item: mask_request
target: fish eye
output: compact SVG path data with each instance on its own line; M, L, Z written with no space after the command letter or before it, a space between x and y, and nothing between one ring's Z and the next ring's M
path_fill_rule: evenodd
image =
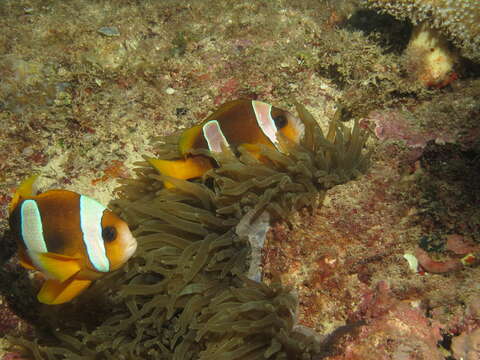
M106 242L110 242L114 240L115 240L116 236L117 236L117 232L115 228L111 226L106 226L108 227L103 228L102 233L102 237Z
M280 129L287 125L287 118L283 115L278 115L273 118L273 119L278 130L279 129Z

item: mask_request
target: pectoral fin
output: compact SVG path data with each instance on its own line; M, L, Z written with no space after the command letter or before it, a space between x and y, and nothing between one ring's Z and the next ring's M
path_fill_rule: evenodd
M70 278L80 271L81 269L78 259L71 257L49 252L43 253L31 251L27 251L33 265L49 279L54 279L63 282Z
M211 169L212 165L209 159L202 156L195 156L193 157L189 157L185 159L175 160L163 160L151 158L147 159L154 168L160 173L172 177L185 180L200 177L207 171ZM173 185L169 183L165 183L165 187L173 187Z
M18 247L18 257L20 265L25 268L29 270L35 270L35 268L26 252L26 250L22 247Z
M38 301L46 304L53 305L65 303L70 301L77 296L86 289L88 288L92 281L90 280L78 280L72 278L64 282L62 282L55 280L46 280L37 296Z
M252 144L246 143L241 145L244 149L248 151L251 155L255 157L256 159L261 160L262 157L261 153L261 149L259 145L258 147L258 144Z

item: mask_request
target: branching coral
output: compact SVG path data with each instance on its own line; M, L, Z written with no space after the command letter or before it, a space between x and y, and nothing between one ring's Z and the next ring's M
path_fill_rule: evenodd
M367 136L356 124L352 130L333 121L325 137L314 119L303 107L299 106L299 112L307 130L301 144L284 144L289 150L288 156L264 149L263 154L269 161L260 162L244 153L239 157L219 158L220 167L211 171L203 180L191 182L159 176L146 161L137 170L137 178L125 181L120 191L123 197L112 204L132 226L139 244L137 254L122 271L95 285L90 294L105 294L105 288L112 289L119 295L107 299L111 304L111 313L87 330L66 323L54 324L57 346L37 346L25 340L17 341L30 348L37 359L210 359L313 359L319 352L319 342L295 328L297 300L290 290L278 284L266 285L247 279L244 275L248 268L250 247L246 234L236 225L266 213L286 219L294 209L307 205L315 206L315 194L353 178L366 169L369 160L362 150ZM161 141L158 152L163 158L176 157L176 136ZM174 190L162 188L164 179L174 184Z

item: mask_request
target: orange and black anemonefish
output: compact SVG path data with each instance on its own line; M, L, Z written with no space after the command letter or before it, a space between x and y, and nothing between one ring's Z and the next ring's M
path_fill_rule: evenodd
M183 158L178 160L163 160L151 158L146 158L159 173L178 179L190 179L200 177L207 171L215 166L214 162L206 156L191 154L194 149L206 149L214 153L218 153L228 148L234 152L238 146L242 145L246 150L260 159L260 144L282 151L279 139L279 132L291 141L298 143L304 135L304 124L289 112L260 101L241 99L226 103L199 124L186 130L181 134L179 142L179 151ZM167 188L172 185L166 182Z
M92 198L65 190L50 190L34 196L32 188L37 176L35 175L25 180L18 188L9 206L9 221L11 230L17 242L20 263L23 267L41 272L46 279L37 296L39 301L46 304L60 304L72 300L90 285L92 281L122 266L135 253L137 242L131 233L127 224L116 215Z

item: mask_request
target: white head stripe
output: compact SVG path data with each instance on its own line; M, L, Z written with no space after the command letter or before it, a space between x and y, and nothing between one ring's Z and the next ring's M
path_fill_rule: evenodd
M101 224L103 213L106 208L96 201L88 197L81 195L80 198L80 224L83 237L83 241L85 245L89 259L95 269L101 272L108 272L110 267L109 261L106 255L106 252L102 235L102 228Z
M271 115L271 110L272 106L266 103L258 101L252 101L252 105L255 113L257 122L259 126L262 131L270 140L277 148L278 143L276 134L277 130L275 123Z
M35 200L24 200L21 205L21 212L20 216L21 220L21 235L27 250L44 253L48 251L43 232L42 220L38 206Z
M222 147L222 143L224 147L228 147L228 142L223 133L217 120L209 120L203 127L203 134L207 142L209 150L213 152L222 152L223 148Z

